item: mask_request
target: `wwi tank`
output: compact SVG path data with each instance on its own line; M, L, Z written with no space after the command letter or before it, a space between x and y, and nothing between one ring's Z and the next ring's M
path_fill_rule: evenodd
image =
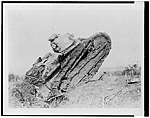
M75 39L73 38L74 36L70 34L65 34L60 36L59 34L54 34L49 38L50 44L54 52L52 54L51 52L47 53L43 58L39 57L30 70L26 72L25 78L24 79L24 83L26 83L32 86L33 91L35 91L33 96L37 97L50 104L54 103L54 107L55 106L63 99L64 99L65 94L74 88L75 88L85 83L91 79L96 73L109 53L111 48L111 39L106 33L100 32L97 33L88 38L81 38Z

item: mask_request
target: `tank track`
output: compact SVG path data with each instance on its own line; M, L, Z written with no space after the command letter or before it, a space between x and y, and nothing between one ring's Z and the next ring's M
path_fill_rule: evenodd
M54 78L52 83L57 83L57 85L53 84L57 89L62 91L64 92L68 90L66 89L72 88L89 80L94 76L102 64L102 63L109 53L111 48L111 40L109 36L105 33L96 33L96 34L86 39L83 38L81 43L73 50L69 53L67 57L61 62L61 68L59 72L55 78Z

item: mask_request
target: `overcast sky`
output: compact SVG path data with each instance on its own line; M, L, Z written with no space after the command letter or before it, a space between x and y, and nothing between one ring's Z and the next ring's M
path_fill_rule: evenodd
M78 5L73 4L71 5L61 5L40 4L36 5L32 4L20 5L11 4L4 7L5 9L4 16L5 14L5 39L9 43L4 45L8 47L8 68L10 72L21 73L25 73L29 69L39 56L43 56L51 50L48 40L49 36L54 33L64 34L65 33L74 33L75 38L82 37L89 37L94 34L98 32L105 32L111 37L112 43L112 48L109 54L102 64L102 68L109 67L115 67L122 66L141 61L142 56L143 28L143 2L139 2L131 5L126 4L126 5L121 4L113 5L109 4L109 5L100 4L94 5Z

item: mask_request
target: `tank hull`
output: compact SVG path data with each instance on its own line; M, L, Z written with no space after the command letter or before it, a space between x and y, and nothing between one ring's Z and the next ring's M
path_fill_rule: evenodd
M98 71L104 60L107 56L109 53L111 49L111 40L109 36L105 33L99 32L95 34L88 38L80 38L80 43L70 50L68 50L65 52L59 54L55 54L49 53L44 56L41 61L33 65L31 69L27 72L24 81L25 82L35 86L36 93L42 95L43 93L45 97L40 97L46 102L50 104L51 104L54 100L56 104L61 99L63 99L64 95L65 94L72 89L81 85L93 78L93 77ZM45 93L40 92L40 88L44 88ZM36 89L38 88L39 90Z

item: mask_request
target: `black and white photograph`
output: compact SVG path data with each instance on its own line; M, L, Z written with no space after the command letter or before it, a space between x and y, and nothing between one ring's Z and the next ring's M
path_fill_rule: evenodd
M17 115L107 115L111 114L120 115L143 115L143 92L144 52L144 2L140 1L136 1L133 3L123 4L99 3L85 3L57 3L53 2L47 3L28 3L24 2L20 3L3 3L3 36L4 52L3 97L4 114Z

